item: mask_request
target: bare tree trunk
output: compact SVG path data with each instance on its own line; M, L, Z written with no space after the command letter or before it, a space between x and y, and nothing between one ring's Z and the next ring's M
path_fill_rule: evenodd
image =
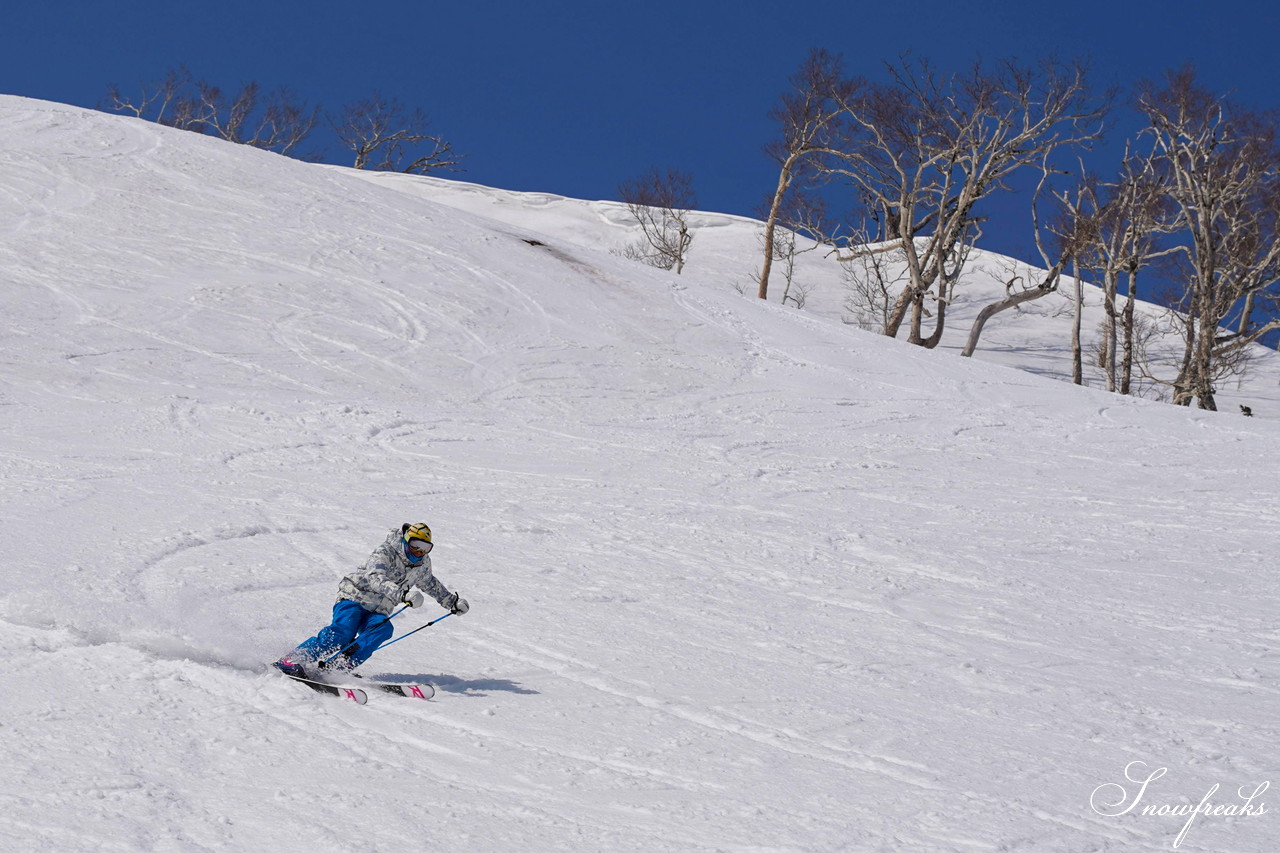
M907 310L914 302L915 291L909 284L898 296L891 309L885 327L884 334L889 337L896 338L901 325L905 318Z
M1114 393L1117 388L1117 347L1118 317L1116 307L1116 298L1118 283L1118 271L1109 266L1104 274L1104 340L1100 361L1105 373L1107 391Z
M678 245L679 245L675 267L675 272L681 275L687 256L688 250L692 240L692 234L691 234L686 220L681 217L679 224Z
M1035 287L1012 294L1001 301L989 304L981 310L972 327L967 342L960 355L970 358L976 349L984 325L993 316L1003 311L1021 304L1041 298L1055 291L1060 273L1060 268L1055 266L1048 274L1044 282Z
M1185 333L1184 351L1180 369L1177 378L1174 382L1174 395L1172 401L1173 405L1189 406L1195 392L1192 374L1194 350L1196 338L1195 328L1197 323L1196 306L1192 306L1192 312L1184 319L1187 326Z
M1194 356L1192 371L1194 392L1200 408L1215 411L1217 410L1214 394L1213 379L1214 350L1218 331L1218 325L1205 322L1201 319ZM1201 317L1206 316L1202 312Z
M945 328L947 308L951 300L966 258L969 254L968 250L964 248L954 269L942 276L939 288L939 294L936 301L937 306L934 332L927 338L920 342L921 346L927 349L934 349L940 344Z
M1073 382L1077 385L1083 385L1082 354L1082 342L1081 337L1083 313L1083 286L1080 275L1078 262L1073 261L1074 291L1074 307L1075 313L1072 331L1072 362Z
M1124 334L1124 345L1119 392L1129 396L1132 392L1132 377L1135 352L1135 334L1136 272L1131 269L1128 274L1128 297L1125 305L1122 323Z
M924 306L923 307L924 294L917 292L914 296L911 303L911 322L910 333L908 337L908 342L914 345L920 345L922 342L922 325Z
M774 256L775 235L779 214L787 191L791 182L791 170L799 156L793 153L781 167L779 179L770 207L764 234L764 257L761 272L759 277L757 295L759 299L767 299L768 287Z
M948 300L944 299L940 299L937 303L935 326L933 333L927 338L920 342L921 346L927 349L935 349L941 341L944 330L945 324L946 309Z
M1246 295L1237 332L1242 335L1248 333L1250 325L1250 320L1253 310L1256 292L1251 291Z

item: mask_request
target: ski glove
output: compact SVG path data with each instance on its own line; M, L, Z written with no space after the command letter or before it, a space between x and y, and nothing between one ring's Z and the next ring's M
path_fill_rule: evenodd
M410 607L415 608L422 606L424 602L424 596L419 590L414 589L405 593L402 600L406 604Z
M443 606L450 610L453 614L466 614L469 610L469 605L467 601L459 597L457 593L452 593L443 601Z

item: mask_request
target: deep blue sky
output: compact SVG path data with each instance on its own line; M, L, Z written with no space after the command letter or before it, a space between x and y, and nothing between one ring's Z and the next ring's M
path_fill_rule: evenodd
M1198 66L1202 82L1256 106L1280 105L1280 17L1273 3L1256 0L1217 4L1179 0L1082 0L1064 5L1008 0L918 0L914 3L807 0L793 5L755 0L646 0L642 3L474 0L465 4L394 0L366 5L326 0L221 0L217 2L49 0L8 4L0 30L0 91L85 106L98 105L111 82L130 93L178 64L227 89L254 79L266 88L288 86L312 102L335 108L378 90L431 114L434 128L468 156L460 179L509 189L543 191L586 199L615 198L617 184L654 166L691 172L702 209L751 215L777 178L761 148L774 132L765 115L811 46L842 53L849 71L875 77L885 61L909 50L944 68L960 68L981 57L1088 59L1098 83L1124 86L1190 61ZM1034 261L1035 256L1023 228L992 223L982 245Z

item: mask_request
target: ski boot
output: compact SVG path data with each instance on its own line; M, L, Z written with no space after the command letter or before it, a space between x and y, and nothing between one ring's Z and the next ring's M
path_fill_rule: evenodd
M297 678L309 678L310 674L307 670L305 665L300 659L296 659L294 655L287 655L274 662L273 666L285 674Z
M320 661L317 665L319 670L323 673L330 673L349 676L361 679L362 675L353 671L355 666L349 654L344 653L335 657L331 660Z

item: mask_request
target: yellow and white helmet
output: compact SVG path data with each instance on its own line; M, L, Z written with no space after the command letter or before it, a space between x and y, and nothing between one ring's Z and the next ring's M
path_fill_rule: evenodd
M406 524L403 529L403 544L405 556L411 564L417 565L433 547L431 531L427 523L417 523L413 524Z

